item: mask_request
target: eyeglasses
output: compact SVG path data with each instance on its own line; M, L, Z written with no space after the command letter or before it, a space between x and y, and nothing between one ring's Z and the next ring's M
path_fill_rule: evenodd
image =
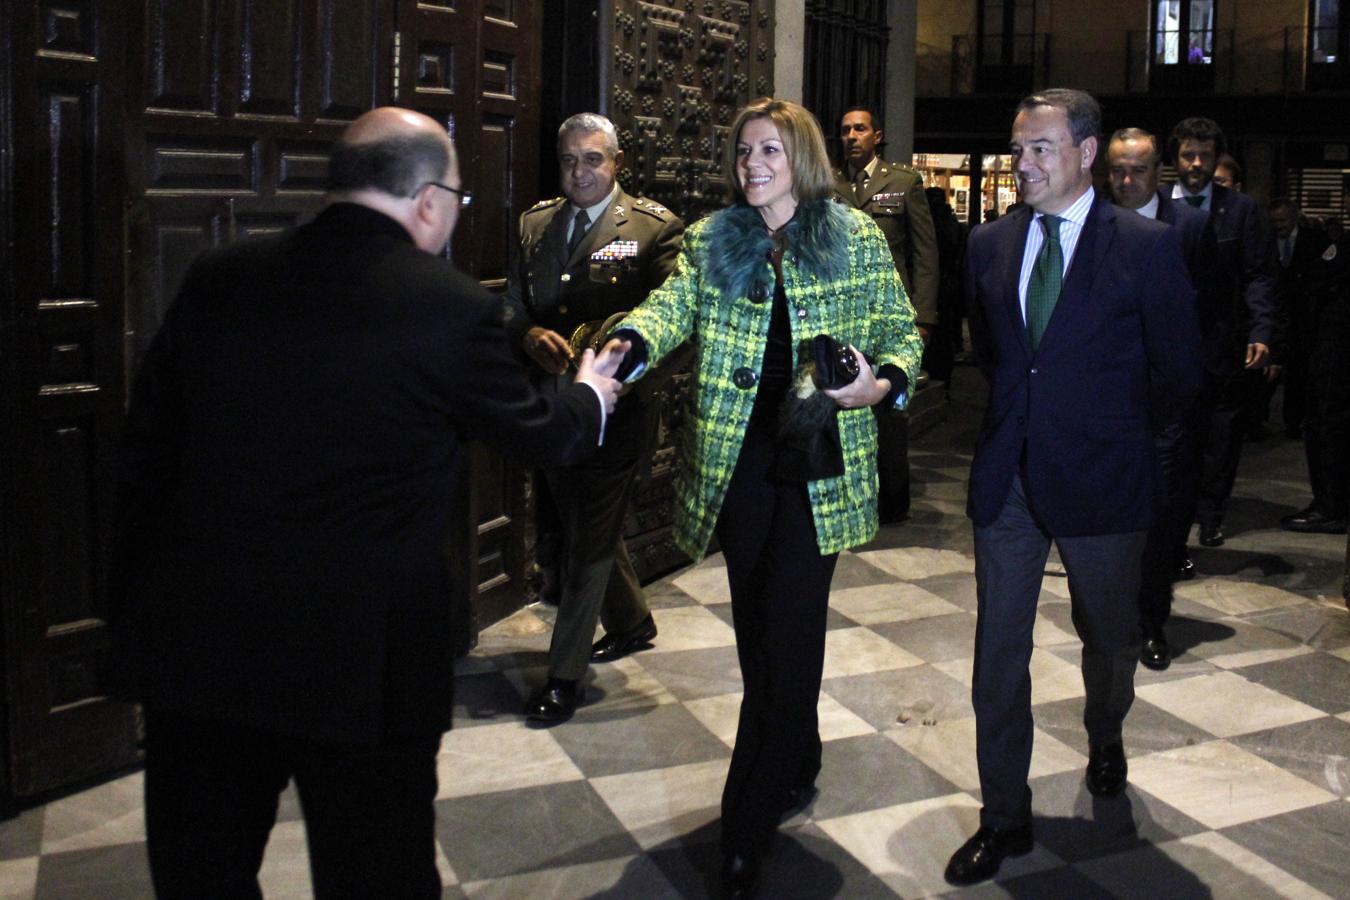
M458 195L460 208L470 207L473 199L471 192L456 188L450 186L436 181L428 181L423 186L430 185Z

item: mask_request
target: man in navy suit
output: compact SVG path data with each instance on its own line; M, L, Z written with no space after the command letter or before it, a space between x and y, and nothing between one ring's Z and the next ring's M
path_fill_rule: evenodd
M1177 419L1156 432L1154 441L1166 490L1166 502L1149 531L1141 570L1140 605L1142 637L1140 660L1147 667L1160 671L1170 664L1170 651L1163 627L1170 613L1173 579L1193 568L1185 547L1194 510L1201 437L1185 426L1187 419ZM1117 204L1146 218L1163 222L1177 229L1191 282L1196 286L1210 282L1204 267L1213 259L1213 242L1206 228L1207 215L1187 204L1173 201L1167 192L1158 189L1162 155L1155 135L1136 127L1116 130L1107 146L1111 194ZM1195 311L1195 295L1190 293L1173 299Z
M1029 852L1033 843L1029 773L1033 733L1029 664L1040 587L1052 540L1066 568L1075 625L1084 644L1082 659L1089 747L1087 787L1097 797L1119 794L1127 781L1121 729L1131 703L1137 661L1140 560L1160 492L1152 436L1160 425L1178 416L1198 385L1198 330L1191 310L1175 301L1191 292L1177 231L1114 207L1093 193L1091 168L1099 146L1100 107L1090 94L1055 88L1022 100L1012 126L1011 153L1024 206L970 234L966 283L973 345L991 391L972 466L968 510L974 524L978 610L973 685L982 804L980 829L952 856L944 875L952 884L971 884L994 876L1005 857Z
M1227 151L1223 132L1214 121L1204 118L1187 118L1174 127L1168 146L1181 180L1172 188L1172 197L1207 213L1216 246L1210 283L1199 286L1200 324L1204 341L1206 373L1195 425L1206 436L1195 518L1200 525L1199 540L1203 546L1216 547L1224 543L1223 520L1236 475L1252 397L1263 385L1275 328L1277 275L1272 236L1255 202L1249 196L1213 182L1219 156Z

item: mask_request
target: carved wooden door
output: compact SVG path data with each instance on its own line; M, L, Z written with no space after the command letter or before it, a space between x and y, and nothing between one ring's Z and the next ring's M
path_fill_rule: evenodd
M429 111L455 132L466 180L478 199L456 234L458 264L491 283L504 279L508 227L523 203L513 185L537 179L538 4L512 0L220 0L3 0L0 76L13 79L12 101L0 100L0 362L5 376L0 388L0 635L1 791L28 795L136 760L134 710L103 695L107 608L106 574L117 437L129 378L195 254L218 243L287 227L319 208L329 146L348 121L375 105L397 102ZM471 549L458 588L496 605L513 603L521 592L522 538L514 519L521 497L503 465L485 452L477 454L462 502L472 513L455 539Z
M773 95L773 1L767 0L612 0L601 4L601 110L614 121L629 164L619 177L629 194L643 194L678 212L687 224L727 204L728 194L723 172L723 156L735 112L753 98ZM671 539L673 516L674 443L687 379L678 375L671 383L663 402L660 440L649 466L639 477L626 524L626 540L637 571L643 579L669 571L687 560Z
M455 233L451 252L456 263L495 291L505 287L512 234L519 214L534 201L531 193L538 180L541 4L530 0L399 0L400 43L399 102L445 123L455 139L463 181L475 199ZM474 453L461 545L472 547L464 576L475 599L473 611L480 621L492 622L523 604L524 545L522 519L525 502L522 469L480 446Z
M105 577L116 439L123 403L122 106L124 75L120 4L87 0L9 0L3 6L0 29L0 195L6 220L0 318L0 486L0 635L4 639L0 675L4 757L0 765L0 787L24 795L125 764L135 759L132 709L107 699L102 690L102 660L108 640Z

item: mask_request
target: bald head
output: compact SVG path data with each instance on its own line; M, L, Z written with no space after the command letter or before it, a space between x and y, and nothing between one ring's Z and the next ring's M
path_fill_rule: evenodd
M443 125L418 112L395 107L382 107L369 111L352 122L334 146L329 162L328 190L330 202L352 202L375 209L401 222L422 249L435 253L443 249L457 220L460 203L460 180L453 146Z
M427 182L442 180L455 163L453 147L444 128L434 120L415 111L392 107L381 107L365 113L349 125L333 149L329 166L329 191L336 193L372 189L398 197L409 197Z

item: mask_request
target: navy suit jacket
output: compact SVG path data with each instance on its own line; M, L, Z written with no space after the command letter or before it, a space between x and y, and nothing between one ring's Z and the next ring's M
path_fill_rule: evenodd
M1160 488L1152 440L1153 428L1177 418L1198 389L1200 341L1193 304L1177 304L1176 298L1192 292L1177 230L1117 208L1101 197L1095 198L1063 282L1060 296L1037 352L1032 352L1019 302L1018 282L1032 211L1025 207L972 231L968 247L967 288L972 340L981 367L990 383L989 400L972 467L968 513L978 526L993 524L1002 509L1014 478L1024 470L1029 501L1042 526L1053 536L1114 534L1148 529Z
M1212 287L1200 289L1201 323L1209 345L1223 357L1211 359L1211 364L1224 363L1223 368L1236 369L1242 367L1246 344L1258 342L1270 345L1275 338L1277 314L1276 286L1278 274L1273 235L1255 201L1248 195L1213 184L1208 224L1215 244Z
M1193 285L1199 290L1203 280L1212 277L1209 268L1213 266L1214 244L1213 234L1206 229L1208 218L1203 211L1172 199L1169 189L1161 188L1157 190L1158 202L1157 220L1177 229L1183 253Z

